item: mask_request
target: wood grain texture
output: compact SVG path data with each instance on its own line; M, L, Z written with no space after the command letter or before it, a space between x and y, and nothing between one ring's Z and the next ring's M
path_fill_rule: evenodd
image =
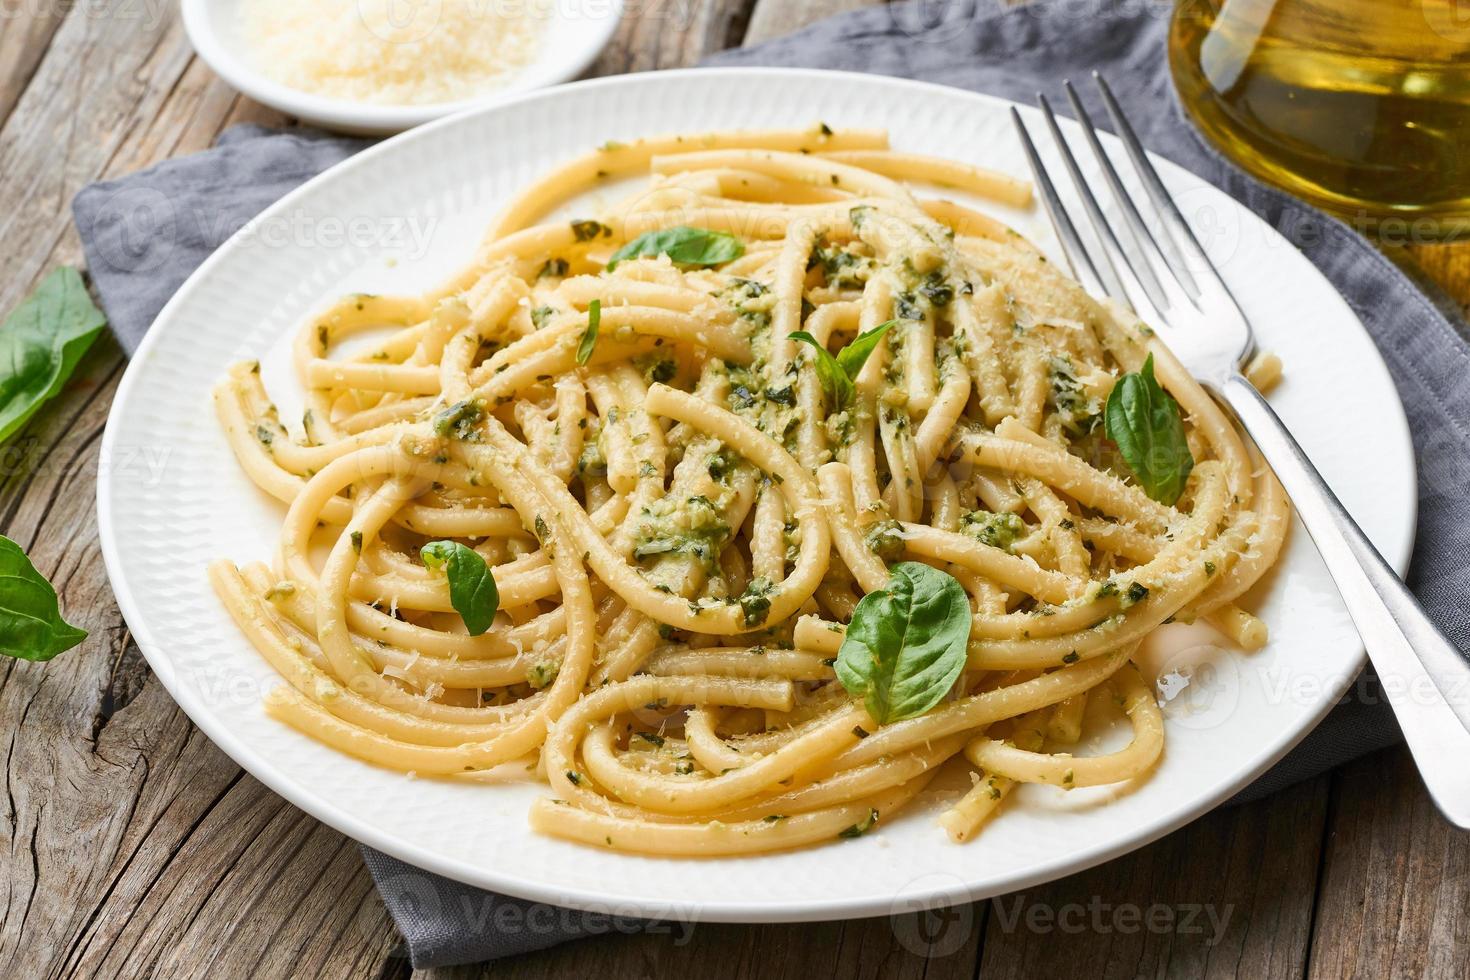
M815 977L862 978L880 980L969 980L978 949L979 931L952 914L944 922L925 923L912 916L774 926L696 925L691 934L614 936L585 940L499 963L416 972L414 980L463 980L514 977L518 980L561 980L565 978L600 977L628 980L635 978L691 977L703 980L810 980ZM937 937L932 950L942 955L926 956L925 936Z
M1310 959L1311 978L1463 977L1470 973L1470 835L1455 830L1436 814L1406 750L1397 747L1351 763L1334 774L1332 810Z
M0 125L4 121L29 83L34 72L67 11L61 3L38 3L33 0L0 0Z
M1310 934L1312 898L1315 889L1329 781L1325 775L1252 805L1216 811L1153 845L1079 875L992 901L979 977L1012 980L1036 976L1249 978L1292 978L1301 976Z
M708 53L740 44L754 0L628 0L628 12L613 39L588 74L595 76L692 66Z
M6 796L0 813L1 975L23 977L408 977L411 972L353 843L287 804L238 769L189 723L148 670L117 611L98 554L93 503L98 441L124 363L114 343L99 341L66 391L0 452L0 531L20 542L59 589L68 616L93 634L80 648L47 665L0 662L0 726L6 754ZM485 976L634 978L690 975L714 978L1136 976L1462 976L1470 947L1470 837L1453 833L1433 813L1401 751L1381 755L1254 805L1217 813L1131 856L1025 894L936 914L789 926L699 925L686 943L670 935L608 936L485 967L422 972L422 980ZM237 95L192 56L178 26L175 4L161 0L0 0L0 241L0 310L10 309L54 265L81 261L68 203L80 186L208 146L221 129L239 121L282 123L282 117ZM630 15L593 74L683 66L720 47L766 39L866 0L630 0ZM1462 303L1470 301L1469 246L1414 249L1415 259ZM1185 905L1230 908L1219 938L1184 928ZM1117 908L1170 909L1172 928L1127 930ZM1074 905L1089 916L1082 932L1065 931L1054 916ZM1111 906L1102 928L1091 928L1091 904ZM1053 912L1049 928L1024 918Z
M0 939L4 975L21 977L286 976L301 968L310 976L355 977L379 972L398 942L352 844L301 814L243 773L191 725L149 672L116 609L97 548L93 498L99 438L124 361L109 338L98 343L70 385L0 454L0 531L19 541L57 586L69 618L92 633L81 647L47 665L6 661L0 674L0 729L6 733L6 804L0 818L0 860L6 889ZM0 308L10 308L52 265L80 260L68 204L86 182L139 169L173 154L206 147L223 124L242 116L238 97L192 58L171 5L120 0L76 7L62 21L0 131L0 230L13 246L0 253Z
M743 43L748 45L786 34L826 17L854 10L883 5L881 0L817 0L807 3L783 2L779 0L764 0L755 5Z

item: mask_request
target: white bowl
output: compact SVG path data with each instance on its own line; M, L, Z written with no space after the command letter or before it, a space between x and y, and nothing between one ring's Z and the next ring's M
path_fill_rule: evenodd
M575 79L592 63L613 35L623 15L624 0L555 0L547 6L545 31L536 59L516 71L499 89L464 100L416 105L385 105L326 97L286 86L262 73L251 59L240 15L243 0L181 0L184 28L196 52L215 72L248 97L311 125L342 132L366 135L389 135L474 106L484 105L514 94Z

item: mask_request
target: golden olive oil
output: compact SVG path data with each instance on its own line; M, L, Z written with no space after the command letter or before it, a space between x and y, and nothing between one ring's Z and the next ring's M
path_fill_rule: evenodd
M1170 61L1182 102L1204 132L1244 169L1343 218L1359 230L1385 238L1441 240L1470 234L1470 0L1180 0L1171 23Z

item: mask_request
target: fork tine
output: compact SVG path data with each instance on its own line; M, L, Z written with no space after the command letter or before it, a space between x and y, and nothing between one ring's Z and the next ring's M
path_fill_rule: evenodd
M1122 142L1135 171L1149 197L1162 217L1168 234L1196 261L1190 271L1200 292L1214 293L1211 299L1225 298L1235 305L1234 298L1165 187L1104 78L1099 72L1094 71L1093 76L1117 136Z
M1155 301L1163 289L1145 259L1135 266L1121 245L1110 223L1095 199L1062 133L1049 103L1044 96L1038 95L1039 104L1049 129L1084 205L1085 210L1110 268L1120 280L1122 295L1110 293L1113 298L1131 307L1138 316L1153 324L1162 325L1167 320L1161 311L1169 308L1168 302Z
M1070 80L1064 80L1063 85L1075 117L1082 129L1090 149L1100 165L1113 196L1120 208L1131 239L1141 254L1161 262L1172 272L1192 302L1199 298L1199 290L1178 248L1167 233L1160 238L1155 237L1143 219L1099 139L1092 121Z
M1041 199L1060 242L1073 274L1089 293L1104 293L1123 303L1127 300L1114 274L1111 284L1103 278L1083 242L1040 159L1031 137L1016 108L1011 107L1012 120L1019 137ZM1109 266L1110 275L1115 271Z

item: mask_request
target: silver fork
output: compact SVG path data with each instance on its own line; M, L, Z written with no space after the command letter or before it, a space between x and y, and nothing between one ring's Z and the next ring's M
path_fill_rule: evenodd
M1470 830L1470 665L1428 619L1422 607L1354 521L1267 401L1244 377L1240 367L1255 348L1251 327L1165 188L1104 80L1094 74L1113 127L1147 196L1136 202L1121 181L1070 81L1063 84L1075 116L1116 203L1133 253L1129 255L1086 181L1045 97L1038 96L1042 113L1100 245L1101 262L1096 261L1078 233L1017 110L1011 112L1043 202L1077 278L1091 293L1103 293L1132 310L1158 334L1204 387L1231 410L1277 474L1323 558L1355 623L1432 798L1451 823ZM1160 235L1152 233L1139 208L1149 210Z

